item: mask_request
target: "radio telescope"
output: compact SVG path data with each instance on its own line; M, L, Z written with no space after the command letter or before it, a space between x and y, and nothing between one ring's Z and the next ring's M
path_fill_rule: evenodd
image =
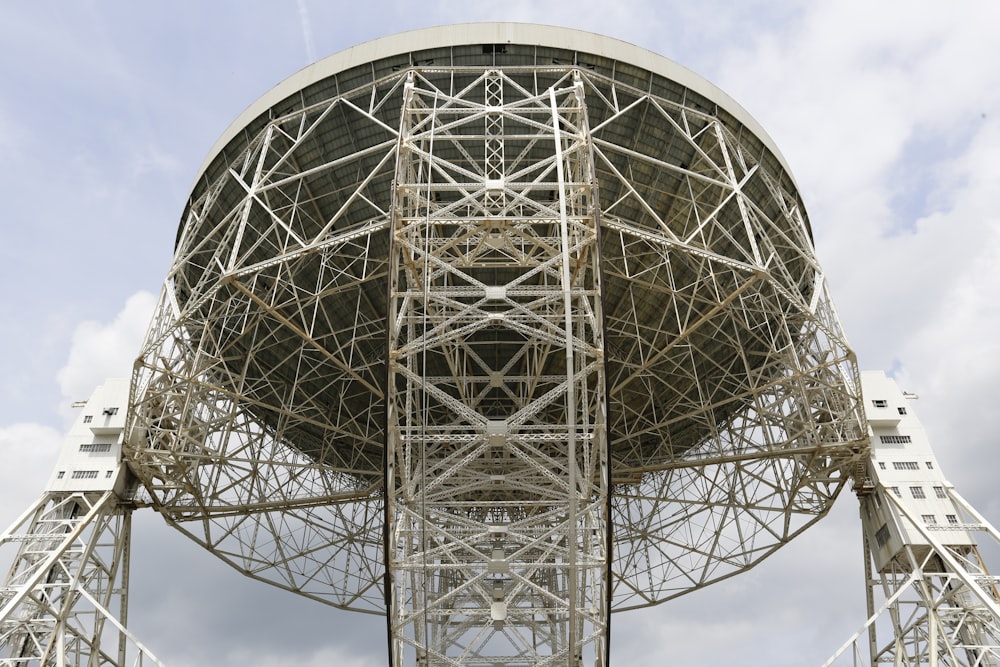
M249 576L337 607L388 616L391 665L606 665L610 612L660 603L750 568L824 515L867 452L855 361L837 321L796 186L779 151L750 115L716 87L665 58L616 40L573 30L522 24L475 24L417 31L370 42L317 62L283 82L247 109L212 148L189 195L160 302L134 373L123 451L143 499L173 525Z

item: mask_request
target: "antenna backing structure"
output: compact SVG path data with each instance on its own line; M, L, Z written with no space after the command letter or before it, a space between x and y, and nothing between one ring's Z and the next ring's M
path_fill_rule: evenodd
M623 42L574 30L522 24L476 24L423 30L369 42L318 62L284 81L248 108L221 137L198 174L178 230L175 253L134 377L123 447L142 501L219 557L251 576L336 607L388 615L392 665L605 665L610 611L657 604L748 569L820 518L863 463L868 445L855 361L838 323L799 194L781 153L749 114L713 85L665 58Z

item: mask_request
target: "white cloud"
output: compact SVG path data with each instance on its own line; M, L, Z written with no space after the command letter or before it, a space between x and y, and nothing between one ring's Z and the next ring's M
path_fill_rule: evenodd
M63 441L64 434L51 427L37 424L22 423L0 427L0 454L4 463L0 466L0 530L6 530L10 525L33 501L41 496L44 485L49 477ZM5 568L9 565L0 559L0 567ZM4 552L4 558L13 556Z
M160 178L186 171L177 157L169 151L149 141L141 147L135 146L129 158L133 180L137 181L144 177L150 176Z
M992 330L986 302L959 310L958 303L972 292L993 293L1000 285L1000 276L993 270L997 224L989 202L995 195L996 116L1000 116L1000 70L993 66L1000 54L996 40L987 33L1000 15L994 6L974 2L965 13L940 4L891 2L876 4L848 1L816 4L784 25L759 31L744 47L728 50L720 58L721 85L754 114L774 137L799 181L815 232L819 256L826 269L850 340L857 346L862 366L889 370L900 364L909 369L911 379L924 382L923 368L950 364L948 351L968 337L968 354L990 355L971 332ZM938 338L935 346L918 342ZM934 334L949 327L950 335Z
M916 258L928 280L939 284L938 298L922 303L912 302L921 314L920 322L905 339L899 350L907 383L923 397L917 408L929 424L932 441L939 444L937 454L953 482L984 511L1000 507L991 467L982 463L995 457L996 435L999 425L995 409L997 385L1000 374L1000 305L1000 217L995 206L997 175L992 163L1000 150L1000 120L984 122L981 130L973 138L967 151L946 166L956 184L953 207L919 222L917 234L929 234L924 228L935 227L933 239Z
M80 323L74 332L66 364L58 373L58 382L63 395L72 400L82 400L89 397L94 388L109 377L130 377L133 363L138 353L156 302L153 294L143 291L129 297L123 308L110 323L87 321Z
M814 5L796 21L751 32L757 37L745 48L722 49L719 83L758 118L772 134L811 197L806 204L821 206L886 186L886 176L907 145L914 139L944 141L966 131L963 125L997 102L997 90L982 77L998 78L987 45L996 42L983 32L996 10L963 13L945 5L920 3L885 3L833 2ZM868 214L865 225L879 224ZM886 203L889 193L882 191L880 199Z
M315 48L312 36L312 31L307 8L305 0L297 0L297 6L305 49L307 58L310 63L317 60Z

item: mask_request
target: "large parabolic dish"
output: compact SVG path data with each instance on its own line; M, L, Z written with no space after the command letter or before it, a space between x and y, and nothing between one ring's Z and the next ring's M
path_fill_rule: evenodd
M196 179L179 228L175 257L134 376L128 460L148 499L169 521L245 573L339 607L382 613L448 604L473 618L479 595L491 633L518 625L517 611L569 591L569 603L622 609L655 604L747 569L826 513L866 446L855 363L835 314L795 182L777 148L747 112L711 84L663 57L619 41L574 30L522 24L474 24L421 30L366 43L318 62L281 83L243 113L213 148ZM569 570L548 572L527 563L566 560Z

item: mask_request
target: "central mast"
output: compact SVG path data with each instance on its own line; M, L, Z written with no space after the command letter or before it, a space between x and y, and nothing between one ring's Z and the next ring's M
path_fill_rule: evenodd
M406 80L393 205L389 321L387 496L389 606L392 665L604 665L607 638L608 488L605 381L595 188L582 84L574 71L563 69L555 85L530 91L497 70L456 71L448 89L430 84L417 69Z

